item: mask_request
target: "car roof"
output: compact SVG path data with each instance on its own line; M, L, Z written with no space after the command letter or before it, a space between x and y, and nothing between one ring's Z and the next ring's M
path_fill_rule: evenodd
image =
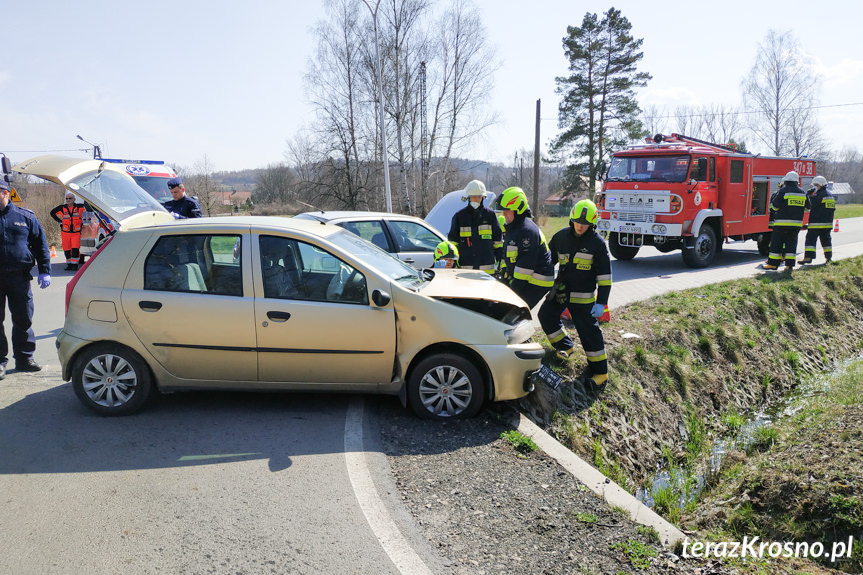
M367 211L312 211L298 214L293 218L306 219L314 219L323 222L328 222L353 220L384 219L414 220L423 221L413 216L394 213Z
M317 221L273 216L217 216L201 218L183 219L160 223L143 229L152 231L152 229L158 227L171 228L178 231L205 232L205 231L218 233L219 229L226 231L235 229L239 231L251 227L258 231L270 229L274 231L286 230L297 231L324 237L343 231L342 228Z

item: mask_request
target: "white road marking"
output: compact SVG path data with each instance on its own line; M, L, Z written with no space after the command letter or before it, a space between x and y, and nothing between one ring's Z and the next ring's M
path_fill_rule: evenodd
M404 575L433 575L433 573L412 548L388 513L377 492L367 465L363 443L363 404L361 399L356 398L351 401L347 411L345 423L345 455L348 475L361 509L373 532L400 573Z

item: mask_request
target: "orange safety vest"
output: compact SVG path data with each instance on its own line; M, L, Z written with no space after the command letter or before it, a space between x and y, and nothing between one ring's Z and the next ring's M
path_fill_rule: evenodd
M61 231L69 233L77 233L81 232L82 226L82 214L84 211L84 206L80 205L74 205L70 208L64 205L60 211L61 215Z

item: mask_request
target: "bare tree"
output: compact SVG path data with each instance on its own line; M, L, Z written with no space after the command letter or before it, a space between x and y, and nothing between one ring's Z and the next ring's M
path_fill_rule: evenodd
M813 109L817 103L817 95L812 89L815 79L812 67L807 61L793 32L779 32L770 29L763 43L759 45L755 63L742 84L744 107L758 111L753 116L750 128L756 139L768 147L770 153L774 155L795 154L792 127L796 122L799 128L812 129L812 122L802 122L794 117Z
M222 188L221 184L214 176L214 168L206 153L192 168L188 176L183 176L184 185L187 189L187 194L196 197L204 215L208 217L221 210L222 200Z
M290 167L284 163L269 164L258 176L256 184L252 193L253 199L256 203L269 203L286 204L296 199L295 197L294 186L297 179Z

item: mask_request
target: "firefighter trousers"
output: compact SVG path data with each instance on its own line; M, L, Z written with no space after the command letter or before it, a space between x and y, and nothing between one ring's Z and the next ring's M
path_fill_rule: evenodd
M767 264L777 266L781 265L783 258L788 268L793 268L796 263L796 252L800 227L774 227L771 236Z
M816 256L816 248L818 240L820 239L825 258L828 262L832 260L832 241L830 228L820 228L816 229L808 229L805 239L805 257L813 261Z
M559 303L556 299L550 298L545 300L538 313L539 321L549 340L556 349L563 350L573 347L574 343L567 333L561 320L561 315L564 309L568 309L583 348L587 357L589 370L594 375L608 374L607 356L604 342L604 338L597 318L593 317L590 312L593 304L581 304L571 303L567 305Z

